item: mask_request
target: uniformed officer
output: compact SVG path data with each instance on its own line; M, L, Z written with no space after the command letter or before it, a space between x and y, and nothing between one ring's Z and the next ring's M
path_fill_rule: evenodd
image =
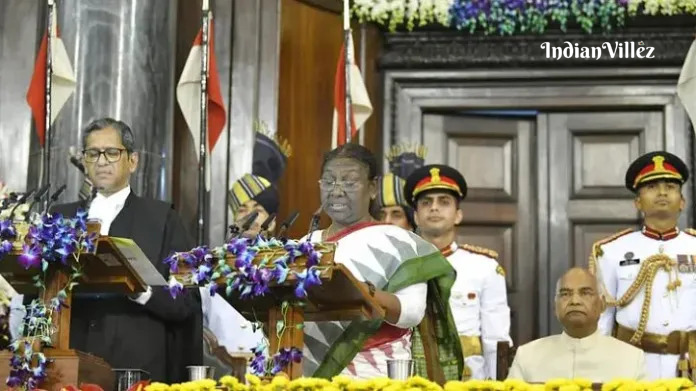
M689 177L687 166L679 157L664 151L647 153L635 160L628 169L625 178L625 186L635 194L634 204L643 217L643 226L639 229L627 229L594 244L589 266L603 284L605 299L609 306L599 319L599 329L606 334L612 333L616 338L642 348L646 353L646 361L649 377L653 379L680 376L687 377L696 365L696 309L694 302L696 291L696 268L693 257L696 252L696 237L692 229L680 230L677 226L678 218L685 204L682 187Z
M507 302L506 285L503 268L497 263L497 255L494 251L466 244L461 245L456 242L456 225L460 223L463 217L461 202L466 198L467 186L461 174L453 168L445 165L427 165L413 172L407 179L404 191L408 200L415 209L415 221L423 238L431 242L443 252L457 272L457 277L452 288L450 304L462 346L465 363L465 371L463 378L483 379L496 377L496 353L498 340L512 342L509 335L510 323L510 312Z
M243 225L247 216L256 211L258 215L245 236L254 236L260 232L261 227L268 217L277 213L279 205L279 195L276 184L284 172L288 159L292 154L291 146L285 141L281 142L277 137L271 136L263 123L255 122L255 138L252 173L245 174L233 184L229 191L229 205L237 225ZM267 227L264 233L268 234L275 231L275 217Z
M415 170L424 165L425 147L416 145L412 146L399 145L392 147L387 155L390 172L378 178L378 191L376 199L376 205L378 209L377 216L380 221L390 224L396 225L407 230L414 231L416 227L414 219L414 211L404 196L403 190L405 183L405 179Z

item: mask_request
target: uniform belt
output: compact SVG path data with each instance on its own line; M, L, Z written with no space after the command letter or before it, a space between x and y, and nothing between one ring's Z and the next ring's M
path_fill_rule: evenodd
M682 346L685 342L688 347L689 335L693 332L677 331L671 331L668 335L664 335L644 332L642 338L637 346L647 353L666 354L671 354L678 355L682 353ZM635 334L636 330L617 324L615 330L615 337L620 340L629 343L631 337Z
M642 338L637 346L647 353L664 354L671 354L680 356L676 369L679 376L693 378L694 370L696 367L696 331L681 331L677 330L665 335L644 332ZM614 330L614 336L618 339L628 343L636 331L630 328L617 324ZM689 359L686 358L687 352Z
M465 358L471 356L482 355L482 344L479 336L464 336L460 335L459 337L462 348L463 356Z

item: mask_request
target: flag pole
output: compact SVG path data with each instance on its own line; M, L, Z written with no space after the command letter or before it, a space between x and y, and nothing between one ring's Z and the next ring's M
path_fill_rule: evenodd
M208 122L207 120L208 92L209 54L209 21L210 17L209 4L209 0L202 0L202 38L201 47L202 51L201 62L201 75L200 118L199 157L198 200L198 211L197 222L198 226L197 235L197 243L199 246L204 244L206 207L206 163L208 151L207 150L207 134Z
M366 57L367 35L367 27L366 23L362 23L360 27L360 70L364 76L365 75L366 65ZM365 124L363 123L359 130L359 144L365 146Z
M345 84L345 125L346 143L351 143L352 131L351 121L352 117L350 87L350 73L352 49L350 23L350 0L344 0L343 15L344 40L345 54L345 66L344 70Z
M43 146L44 144L43 157L43 178L42 185L49 185L48 192L50 195L50 172L51 150L51 127L51 102L52 60L52 35L54 11L54 0L47 0L47 20L46 24L47 28L46 64L45 83L45 124ZM46 197L43 204L44 212L48 206L49 197Z

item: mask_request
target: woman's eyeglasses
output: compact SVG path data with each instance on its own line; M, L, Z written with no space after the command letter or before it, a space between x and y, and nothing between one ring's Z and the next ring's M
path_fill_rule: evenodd
M318 181L320 189L327 191L333 190L335 186L339 186L343 190L348 192L356 190L361 187L361 182L357 181L342 181L328 180L322 179Z

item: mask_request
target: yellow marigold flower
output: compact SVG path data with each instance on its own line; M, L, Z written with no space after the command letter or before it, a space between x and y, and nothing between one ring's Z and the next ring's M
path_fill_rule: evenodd
M469 380L463 383L464 387L464 390L486 390L487 385L485 381L481 380L473 379L474 380Z
M554 391L559 389L560 387L570 383L572 382L568 379L562 378L553 378L555 379L550 379L546 382L544 386L547 391Z
M218 383L214 380L210 379L201 379L194 382L193 383L202 390L213 390L216 388L217 384Z
M384 389L389 386L392 382L392 380L386 377L378 377L380 378L376 378L372 379L372 386L374 391L380 391Z
M574 383L582 388L591 388L592 386L592 381L588 379L582 378L577 378L573 379L573 381Z
M407 380L407 385L411 387L419 387L428 390L441 390L441 387L435 383L432 382L422 377L418 376L413 376Z
M283 376L276 376L271 380L271 385L275 387L287 387L290 382L290 381L287 377Z
M446 382L444 387L444 391L462 391L466 388L464 388L464 383L460 381L449 381L447 382Z
M250 386L259 386L261 385L261 381L260 378L252 374L247 373L246 375L245 373L245 378L247 382Z
M369 380L354 380L349 384L346 387L348 391L371 391L371 385Z
M405 387L405 382L403 381L397 380L393 380L388 386L383 389L383 391L403 391Z
M528 384L522 380L518 379L506 379L503 383L504 387L506 391L525 391L529 389L529 384Z
M637 388L635 382L631 381L632 382L626 382L617 388L617 391L637 391Z
M340 389L344 389L353 381L348 377L343 375L339 375L334 377L333 377L331 383L336 387Z
M198 385L194 382L187 382L181 384L181 390L184 391L199 391L199 389Z
M334 385L330 383L328 383L330 384L318 390L319 391L342 391Z
M676 378L667 380L665 385L668 389L670 391L675 391L680 390L684 388L689 388L693 386L694 385L692 381L686 378Z
M170 390L170 386L166 384L157 382L155 382L150 384L145 387L145 391L168 391Z
M531 384L529 390L532 391L544 391L545 389L545 385L541 384Z
M558 391L581 391L581 387L576 384L566 384L559 387L558 386Z

